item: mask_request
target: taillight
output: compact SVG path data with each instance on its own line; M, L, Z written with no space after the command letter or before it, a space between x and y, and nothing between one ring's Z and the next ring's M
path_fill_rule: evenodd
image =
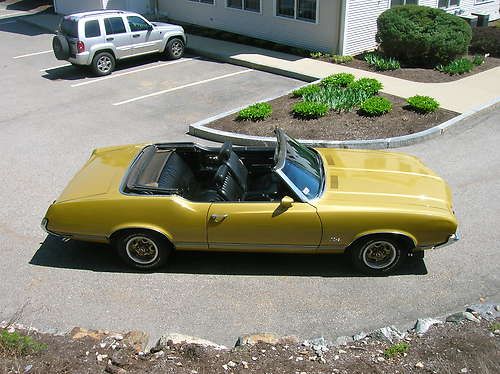
M85 45L83 41L78 41L76 45L77 47L77 52L80 53L84 52L85 50Z

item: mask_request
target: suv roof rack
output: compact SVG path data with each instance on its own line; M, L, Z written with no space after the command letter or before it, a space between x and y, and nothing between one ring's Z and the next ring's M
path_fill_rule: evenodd
M68 16L72 17L83 18L89 16L93 16L103 14L122 14L129 13L129 12L122 10L92 10L94 11L89 11L77 13Z

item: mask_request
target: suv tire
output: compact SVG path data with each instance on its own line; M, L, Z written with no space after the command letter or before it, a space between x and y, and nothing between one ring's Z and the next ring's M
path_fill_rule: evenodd
M94 73L98 76L105 76L110 74L114 71L116 62L114 57L111 53L107 52L99 52L101 53L96 53L92 61L92 69Z
M185 48L185 45L182 39L178 38L171 38L166 45L165 50L165 55L166 55L168 59L173 60L179 59L183 56Z
M53 37L52 44L53 50L55 57L59 60L66 60L69 58L70 54L69 44L66 38L62 35L57 35Z

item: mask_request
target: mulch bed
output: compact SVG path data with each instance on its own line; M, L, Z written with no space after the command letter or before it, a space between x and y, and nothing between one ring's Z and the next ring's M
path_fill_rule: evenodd
M482 65L474 68L471 72L460 75L449 75L430 68L413 68L405 67L391 71L377 71L373 68L369 66L367 62L362 59L362 56L356 56L353 61L342 65L354 68L359 69L393 77L417 82L430 83L441 83L454 81L500 66L500 58L488 57ZM322 57L317 60L330 62L328 58Z
M283 129L286 133L297 139L342 140L365 139L372 139L392 137L410 134L425 130L448 120L459 114L445 109L440 109L433 113L424 115L413 112L407 108L405 100L399 97L386 94L380 94L393 102L392 112L379 117L368 117L360 115L356 111L344 113L331 112L324 117L312 120L303 120L293 117L291 110L293 104L300 100L287 95L269 102L273 108L273 113L271 117L263 121L256 122L236 120L237 113L220 119L207 125L208 127L220 130L258 136L274 136L274 129L278 127Z
M323 354L320 359L310 347L304 346L300 342L272 345L262 343L252 346L248 345L221 351L190 344L172 344L157 353L137 353L130 348L120 348L101 347L100 341L89 338L75 340L68 336L56 336L47 334L31 333L33 338L46 344L47 348L35 354L13 355L0 350L0 373L38 373L42 374L67 373L115 373L119 374L134 373L179 373L192 374L215 373L287 373L325 374L338 373L385 373L389 374L404 373L500 373L500 336L491 332L492 323L484 321L480 323L466 322L455 324L449 323L439 326L433 326L422 338L413 333L405 339L409 347L406 354L400 354L392 358L384 357L384 351L390 344L367 338L347 345L333 348Z

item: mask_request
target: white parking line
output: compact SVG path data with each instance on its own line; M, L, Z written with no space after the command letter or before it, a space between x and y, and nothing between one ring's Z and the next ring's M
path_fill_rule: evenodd
M241 71L223 75L208 79L188 84L160 91L145 95L126 100L121 102L113 103L114 106L118 106L129 103L145 99L146 98L157 96L167 93L198 85L218 80L245 73L253 71L253 69L248 69Z
M13 12L15 13L11 13L1 14L0 17L1 18L12 16L24 14L29 14L29 12Z
M21 55L13 57L13 59L16 59L28 57L37 55L49 53L53 52L53 50L48 50L46 51L36 52L23 55Z
M71 66L73 65L70 63L68 64L67 64L56 66L51 67L42 69L40 69L40 72L45 72L51 70L53 70L59 68Z
M134 70L126 72L120 73L115 73L111 75L104 77L91 80L71 85L71 87L78 87L95 83L98 83L102 81L111 79L116 78L127 75L144 71L162 67L179 63L186 62L199 59L199 57L195 57L193 58L186 58L168 62L157 65L152 66Z
M11 21L3 22L0 22L0 25L10 24L18 22L15 20Z

